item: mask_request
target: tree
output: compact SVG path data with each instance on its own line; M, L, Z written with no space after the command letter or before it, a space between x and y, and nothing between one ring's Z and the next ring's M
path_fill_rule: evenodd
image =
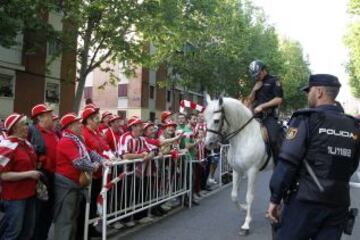
M7 14L7 18L11 16L23 21L36 12L63 11L64 20L70 28L61 33L56 33L49 28L49 33L61 42L62 50L76 51L78 62L77 86L74 107L74 111L78 111L86 79L89 73L96 68L100 68L104 71L111 71L107 63L122 63L127 73L131 73L138 65L155 69L163 65L169 70L168 78L163 80L164 85L169 85L175 79L186 89L198 89L201 85L210 93L218 94L224 90L231 96L235 97L247 95L253 84L248 75L248 64L255 59L261 59L267 63L273 72L280 73L295 79L293 74L286 72L284 66L285 58L297 59L301 51L300 45L294 48L300 51L290 51L291 47L282 48L289 50L285 53L281 50L278 36L274 27L269 25L262 9L254 6L249 0L199 0L195 1L183 0L149 0L145 1L123 0L65 0L61 6L54 4L55 0L25 0L24 3L31 9L23 8L24 14ZM11 45L12 36L20 29L15 28L4 41ZM9 5L7 12L16 12L15 5ZM149 51L150 44L157 50ZM35 5L33 10L29 5L32 1ZM72 47L77 38L78 47ZM11 26L11 20L7 27Z
M114 62L124 62L127 67L131 67L133 62L141 62L141 54L145 46L140 36L136 32L136 24L141 20L144 10L146 10L145 5L139 1L109 0L93 0L89 1L77 0L65 1L64 12L64 19L72 22L76 30L67 34L78 36L78 45L76 50L78 58L78 82L75 96L74 111L78 112L85 84L86 76L96 68L100 68L103 63ZM111 69L102 69L108 71Z
M348 12L354 16L354 20L350 27L349 31L345 38L345 43L349 49L349 56L350 58L347 67L350 77L349 82L354 96L360 98L360 36L360 19L359 21L360 13L360 0L349 0Z
M16 44L16 38L19 33L29 32L36 33L41 33L43 39L53 39L57 37L57 33L44 19L48 12L53 11L58 11L60 8L59 1L55 0L2 0L0 7L0 30L1 34L0 39L0 44L1 46L9 48ZM38 41L31 44L36 47Z
M284 90L285 94L285 101L283 107L284 110L290 112L295 109L301 108L305 107L306 103L306 99L304 95L300 90L301 87L305 86L308 80L310 74L309 65L303 54L303 50L299 42L294 41L287 39L283 39L280 44L280 50L282 57L284 61L282 68L279 73Z
M79 0L72 1L66 1L64 13L65 19L71 21L77 27L78 31L73 33L79 36L77 51L79 65L78 74L78 84L75 97L74 111L78 111L87 75L96 68L101 68L103 63L122 63L127 73L131 73L138 65L149 66L153 66L165 60L164 56L153 57L149 51L149 45L155 38L164 50L166 48L174 51L176 45L181 41L182 37L177 37L200 31L198 27L201 25L201 19L204 14L211 14L210 7L215 0L201 0L191 3L185 0L149 0L145 1L121 0L93 0L89 1ZM111 71L111 68L105 68L104 71ZM189 24L196 22L196 24Z
M201 24L195 21L188 21L189 17L185 19L186 23L193 32L177 31L174 39L168 36L171 44L164 46L161 38L153 37L152 42L156 47L158 56L165 62L166 66L178 74L178 82L188 89L204 86L208 92L216 95L225 90L228 95L235 97L248 95L254 83L248 75L248 64L255 59L261 59L268 65L271 72L279 75L284 83L285 93L285 109L295 108L304 106L303 97L299 98L301 92L298 91L300 85L305 84L309 72L307 63L304 58L300 44L289 40L280 41L274 27L268 24L263 10L252 5L250 1L239 1L219 0L212 4L209 10L211 14L201 14ZM182 50L187 44L192 46L191 51ZM170 75L167 83L172 81ZM238 85L240 79L242 84Z
M28 23L32 23L37 26L39 30L45 29L51 33L51 38L56 38L61 45L59 55L63 51L76 51L78 62L77 86L73 111L78 112L86 78L95 68L100 68L104 71L111 71L111 69L103 66L109 63L122 63L127 73L131 73L138 65L149 66L157 66L166 59L161 56L152 56L149 52L149 45L151 41L157 38L162 48L175 52L186 37L194 33L198 33L206 26L202 23L206 15L211 14L212 4L217 2L213 0L200 0L191 2L186 0L149 0L145 1L123 0L67 0L63 1L53 0L29 0L21 1L7 1L5 7L0 9L1 21L0 26L4 31L6 38L2 38L0 44L9 47L15 43L16 34L24 29L35 29L27 27ZM51 11L63 11L63 22L67 22L71 27L60 33L55 31L41 17ZM76 38L78 43L77 48L73 47ZM50 34L45 37L46 41L50 38Z

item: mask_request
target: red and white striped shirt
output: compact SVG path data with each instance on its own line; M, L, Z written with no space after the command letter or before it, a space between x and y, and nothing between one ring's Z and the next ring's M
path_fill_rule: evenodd
M159 139L155 139L148 137L144 136L144 138L147 144L147 148L148 146L149 150L153 150L161 148L160 147L161 143Z
M145 140L142 136L135 138L132 134L131 132L127 132L121 136L119 141L118 148L118 152L122 155L131 153L132 154L141 154L142 152L149 151L149 149Z
M197 123L197 124L194 129L194 133L195 135L198 131L200 129L204 130L204 131L206 135L207 129L207 124L205 123Z
M7 138L7 134L3 131L0 130L0 142L6 139Z
M116 132L111 128L107 128L105 132L104 140L105 138L105 140L116 157L118 157L118 151L117 153L118 147L118 145L121 134L120 132Z

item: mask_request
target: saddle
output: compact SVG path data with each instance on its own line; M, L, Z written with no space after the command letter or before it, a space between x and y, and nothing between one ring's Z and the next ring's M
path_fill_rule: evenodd
M268 144L269 142L269 136L267 128L263 125L261 125L261 131L262 137L265 143Z
M281 128L278 132L277 137L275 142L270 142L270 138L269 135L268 130L265 126L261 124L261 131L262 137L266 147L267 157L267 159L265 163L260 169L260 171L264 170L268 164L268 163L270 160L271 156L273 156L275 167L277 164L278 156L280 149L282 143L284 139L286 134L285 129Z

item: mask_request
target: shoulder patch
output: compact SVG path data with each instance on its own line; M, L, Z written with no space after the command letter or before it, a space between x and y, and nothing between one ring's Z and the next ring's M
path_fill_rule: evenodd
M291 140L295 138L298 132L298 128L290 127L287 131L286 135L286 139L289 140Z
M276 84L279 88L281 85L281 84L280 80L278 80L277 79Z

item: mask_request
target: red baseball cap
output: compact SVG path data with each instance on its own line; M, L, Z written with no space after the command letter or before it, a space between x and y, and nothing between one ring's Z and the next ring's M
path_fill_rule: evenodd
M96 104L90 103L88 104L83 108L86 109L92 108L99 111L101 109L95 105Z
M138 118L132 118L128 120L128 126L129 128L135 125L141 124L145 123L143 121Z
M41 114L46 113L54 111L53 110L49 108L46 104L38 104L34 106L31 111L31 118L34 118Z
M143 128L145 131L148 127L153 126L155 125L151 122L146 122L143 127Z
M109 120L109 123L113 122L117 120L122 119L122 117L116 115L112 115Z
M70 125L71 124L77 121L79 121L82 119L79 117L74 113L69 113L65 115L61 118L60 122L61 126L61 129L63 129Z
M174 114L169 111L165 111L161 113L160 118L160 120L163 124L165 120L165 119Z
M101 121L103 121L105 117L110 116L112 116L112 113L108 111L106 111L102 113Z
M16 123L25 118L26 118L26 116L22 114L14 113L10 115L5 119L4 124L4 126L8 133L9 132L10 132Z
M81 117L82 115L81 119L82 117L82 121L84 124L86 120L91 116L95 114L98 114L99 112L99 108L85 108L84 111L83 110Z

